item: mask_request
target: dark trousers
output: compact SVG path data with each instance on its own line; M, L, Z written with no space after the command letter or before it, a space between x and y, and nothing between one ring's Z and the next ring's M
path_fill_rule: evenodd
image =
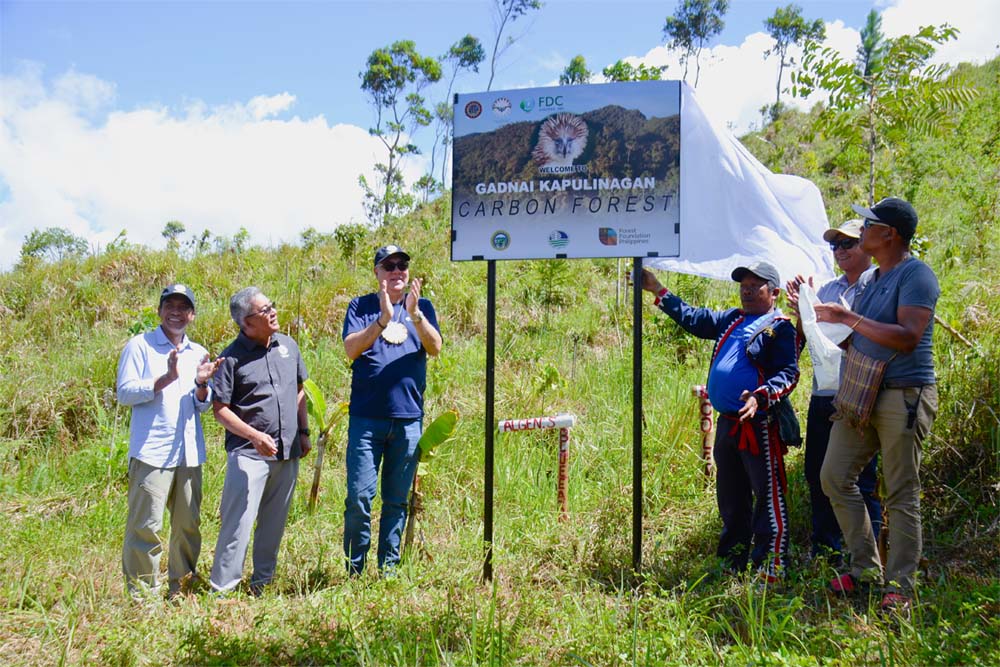
M805 475L809 487L812 519L812 532L811 539L813 556L828 553L838 557L842 550L842 533L829 499L821 488L820 473L826 453L832 426L831 417L835 412L832 396L813 396L810 400L807 419L807 428L805 444ZM881 525L881 503L876 493L878 455L876 454L861 472L858 483L877 541Z
M763 412L754 419L741 424L735 415L720 415L713 453L717 470L717 501L723 525L717 553L731 569L742 571L750 558L756 567L771 575L780 575L787 554L788 518L785 494L787 485L782 448L775 429L769 429Z

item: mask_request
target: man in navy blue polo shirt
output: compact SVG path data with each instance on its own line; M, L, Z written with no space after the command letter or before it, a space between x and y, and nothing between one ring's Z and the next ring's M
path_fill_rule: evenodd
M401 537L405 527L408 493L416 467L416 447L422 432L423 396L426 385L426 363L428 354L435 356L441 351L442 340L434 308L430 300L421 297L420 279L409 280L409 255L398 246L390 245L377 249L374 260L374 272L378 291L352 299L347 311L342 333L346 354L353 363L348 442L346 457L347 491L345 506L344 547L348 572L359 575L364 568L371 537L371 504L376 491L378 472L382 471L382 513L379 531L377 557L379 570L392 569L399 562Z

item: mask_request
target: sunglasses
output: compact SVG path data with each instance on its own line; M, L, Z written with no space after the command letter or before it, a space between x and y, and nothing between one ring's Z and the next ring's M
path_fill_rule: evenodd
M405 260L404 260L394 262L390 261L386 261L380 264L381 267L384 271L389 272L395 271L397 270L404 271L408 270L409 262Z
M867 229L874 225L891 227L891 225L868 219L865 219L863 223L863 229Z
M838 249L849 250L858 245L860 239L846 238L838 241L830 242L829 244L831 251L837 251Z
M267 316L276 311L276 304L272 302L264 306L259 310L249 314L246 317L248 318L257 315L262 315Z

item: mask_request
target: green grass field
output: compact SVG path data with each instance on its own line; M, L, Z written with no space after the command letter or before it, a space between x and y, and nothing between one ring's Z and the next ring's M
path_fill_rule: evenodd
M568 492L570 519L559 523L556 499L557 437L551 430L496 437L494 581L482 583L485 275L484 265L446 262L447 206L426 208L400 231L439 310L446 346L429 368L428 415L455 408L463 414L456 435L425 469L424 550L412 551L398 578L383 581L373 572L349 581L341 564L344 426L330 440L317 512L305 512L314 457L303 466L274 584L260 600L242 594L220 601L202 591L177 602L132 603L122 592L120 553L126 503L127 412L113 402L114 368L121 346L133 330L155 323L151 307L159 285L175 278L193 284L202 306L190 335L216 352L236 333L226 313L226 297L242 285L256 283L279 303L285 328L299 339L311 373L330 401L346 401L350 375L338 334L348 298L371 288L367 266L351 271L332 244L305 251L294 246L188 259L140 249L55 265L23 267L0 278L6 314L2 339L4 367L0 555L5 565L0 583L0 661L6 664L509 664L628 665L747 664L995 664L1000 659L995 506L981 504L996 490L971 490L972 483L997 480L998 429L982 406L956 400L946 380L986 371L988 360L961 349L942 332L936 336L945 406L926 455L927 566L912 619L882 619L867 601L830 600L824 587L833 570L807 559L809 517L800 450L788 456L793 569L783 587L760 592L752 579L724 578L713 555L719 527L712 486L701 471L697 403L689 388L703 381L710 344L685 337L646 302L644 320L644 469L643 568L632 573L631 301L626 288L616 305L616 260L501 264L498 268L497 418L574 412ZM205 416L210 455L205 468L202 573L211 567L224 467L221 430ZM735 300L732 285L670 275L671 287L694 300L721 307ZM945 438L979 423L993 441L960 443ZM978 446L985 459L961 476L950 476L952 455L968 460ZM953 413L970 407L974 417L958 424ZM805 381L795 400L803 408L809 392ZM996 387L996 366L985 380Z
M713 486L702 474L697 402L689 388L704 381L711 344L685 335L644 301L643 551L641 573L632 572L632 312L629 292L619 282L630 259L498 263L496 418L574 413L566 522L558 522L556 433L532 432L499 436L496 442L494 580L482 583L486 281L484 264L448 262L449 203L444 196L392 227L368 232L355 260L332 240L315 235L301 245L181 254L118 243L111 249L50 264L27 258L0 280L0 665L300 664L377 665L1000 665L1000 293L1000 58L972 71L984 91L945 138L903 140L881 162L880 189L913 200L922 218L916 248L941 278L940 318L974 343L971 349L940 327L934 331L941 406L922 458L925 558L916 605L910 619L882 618L870 600L832 600L824 590L833 570L808 560L809 510L800 449L787 457L792 567L782 587L760 592L751 578L724 578L713 555L719 528ZM219 601L202 590L176 602L133 603L124 592L120 562L126 508L128 412L114 401L115 365L127 337L156 324L155 299L163 285L180 280L194 287L200 308L190 336L217 354L236 334L226 304L236 289L255 283L277 302L284 329L298 340L311 374L331 403L348 400L350 372L339 336L349 298L373 289L368 255L390 240L404 246L438 311L446 347L429 365L428 416L456 408L462 415L456 435L425 468L424 550L413 551L395 579L347 578L341 561L345 426L330 439L317 511L305 511L314 455L303 464L274 583L260 599L241 594ZM832 224L862 197L861 156L811 134L808 115L789 113L761 131L767 142L748 142L771 168L814 178L825 195ZM221 429L207 414L208 459L204 474L202 575L212 566L224 465ZM672 274L662 279L689 302L719 308L736 303L734 285ZM808 356L794 399L802 417L808 398Z

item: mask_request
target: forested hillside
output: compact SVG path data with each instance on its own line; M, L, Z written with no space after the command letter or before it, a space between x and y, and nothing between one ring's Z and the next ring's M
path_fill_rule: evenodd
M789 455L792 570L782 587L761 591L752 579L725 578L713 556L719 526L713 488L702 473L697 403L689 388L704 381L711 345L685 336L647 302L644 318L645 385L643 570L631 572L631 302L615 259L498 263L497 418L568 412L578 416L571 447L568 522L557 522L555 437L547 431L497 438L495 581L481 583L486 293L483 263L449 263L450 199L447 193L395 224L367 231L358 242L313 230L297 244L266 248L249 241L217 252L204 246L153 251L121 240L98 254L51 261L30 255L0 278L0 607L0 662L7 664L477 664L990 665L1000 663L1000 273L1000 59L952 73L977 93L936 130L900 128L876 158L876 195L906 197L921 215L915 251L936 270L943 290L934 337L942 407L923 453L924 566L917 607L910 619L884 619L869 604L828 598L829 566L808 559L809 511L800 450ZM336 430L327 453L318 510L305 511L314 457L303 464L274 585L261 599L240 595L221 601L202 591L172 604L135 605L123 594L120 559L126 503L129 412L114 401L115 364L127 337L156 325L155 300L162 286L178 280L194 288L199 306L190 336L216 354L238 333L228 314L228 297L244 285L258 285L277 303L282 327L300 343L309 371L331 403L347 400L351 375L339 334L349 299L374 289L370 253L385 241L401 244L413 257L411 275L422 278L441 322L445 350L429 367L427 412L432 417L452 407L462 413L457 435L427 467L423 550L411 552L398 579L347 578L341 560L345 433ZM822 190L832 226L849 217L849 204L867 202L868 154L826 133L816 111L785 111L742 142L773 170L812 178ZM208 414L204 418L210 453L205 469L202 572L210 567L224 467L221 430ZM733 285L671 274L662 279L690 302L720 307L737 302ZM803 415L809 384L803 380L793 399Z

